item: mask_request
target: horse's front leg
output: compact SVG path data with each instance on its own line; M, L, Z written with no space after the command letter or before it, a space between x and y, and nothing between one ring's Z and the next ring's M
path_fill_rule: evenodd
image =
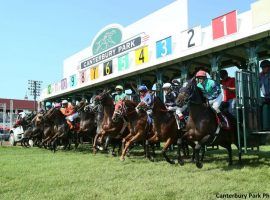
M100 132L95 135L93 143L93 153L96 154L97 150L97 140L100 136L101 138L101 136L104 131L105 130L101 130Z
M166 161L171 164L175 164L176 163L172 160L170 160L166 153L167 150L170 145L174 143L173 142L172 138L168 138L162 150L162 153Z
M178 146L177 150L178 162L180 165L184 165L184 162L181 155L182 140L183 139L179 138L177 140L177 148Z
M125 156L129 147L134 143L137 141L141 140L143 135L143 134L142 132L138 132L137 134L128 141L126 143L123 151L122 152L122 156L121 154L120 160L123 160L121 161L125 160Z
M205 136L196 144L195 149L195 153L196 165L198 168L202 168L203 167L203 163L202 163L204 155L202 155L202 159L200 158L200 154L201 148L205 148L206 144L207 144L211 137L211 135L207 135Z

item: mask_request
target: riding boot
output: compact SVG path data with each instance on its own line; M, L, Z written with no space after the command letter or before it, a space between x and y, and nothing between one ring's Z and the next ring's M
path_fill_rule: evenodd
M219 123L220 127L226 130L229 130L230 128L230 127L227 117L225 116L220 112L218 113L217 114L219 121Z
M67 123L69 126L70 130L73 130L74 127L72 122L68 120L67 119Z

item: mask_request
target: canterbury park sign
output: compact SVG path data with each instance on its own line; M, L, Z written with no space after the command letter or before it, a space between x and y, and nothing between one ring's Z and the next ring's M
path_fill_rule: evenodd
M92 51L94 56L82 62L81 63L81 69L83 69L90 66L98 63L122 53L141 45L142 41L141 36L136 37L124 42L121 45L120 43L122 39L122 32L117 28L110 28L100 34L99 35L94 42L92 46Z

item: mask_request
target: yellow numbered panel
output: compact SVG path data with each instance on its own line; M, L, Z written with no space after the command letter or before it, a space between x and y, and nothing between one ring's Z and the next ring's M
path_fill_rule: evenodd
M146 47L143 47L139 49L135 50L135 61L136 65L139 65L145 63L149 61L149 55L148 46L144 46Z
M98 66L90 68L90 79L93 80L97 79L99 76L98 70Z

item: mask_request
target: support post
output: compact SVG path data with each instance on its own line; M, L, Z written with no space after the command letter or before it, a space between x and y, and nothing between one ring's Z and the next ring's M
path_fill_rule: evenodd
M219 85L220 83L220 75L219 71L221 59L221 56L219 55L213 55L213 57L212 55L210 59L211 69L211 75L212 79L216 81Z
M156 94L162 101L163 99L163 93L162 89L163 81L163 75L162 70L157 70L156 73L157 82L156 85Z
M186 64L183 64L180 69L181 73L181 82L182 86L187 80L188 76L188 66L190 65Z

